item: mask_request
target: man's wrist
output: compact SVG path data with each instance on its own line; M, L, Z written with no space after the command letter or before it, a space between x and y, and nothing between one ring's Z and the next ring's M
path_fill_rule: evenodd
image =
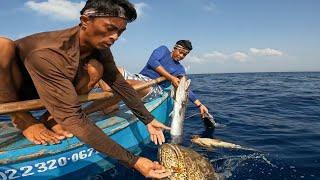
M154 119L150 120L147 124L144 125L148 126L151 122L155 120L156 119Z
M201 103L196 106L199 108L204 105Z
M140 157L138 156L137 155L132 163L132 166L131 167L137 170L139 169L138 165L139 167L138 161Z

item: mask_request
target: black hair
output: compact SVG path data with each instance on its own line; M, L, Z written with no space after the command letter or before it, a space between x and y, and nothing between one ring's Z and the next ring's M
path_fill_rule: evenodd
M94 9L99 13L110 12L114 14L117 14L120 8L123 8L125 11L125 15L128 22L133 22L137 17L137 13L135 7L134 9L134 5L127 0L88 0L85 5L83 9L80 12L81 16L87 9Z
M176 45L179 45L190 51L193 49L192 46L191 41L187 40L180 40L176 42Z

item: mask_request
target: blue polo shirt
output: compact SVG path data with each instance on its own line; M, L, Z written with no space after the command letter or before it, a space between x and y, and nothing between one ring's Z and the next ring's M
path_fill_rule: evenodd
M164 67L164 69L174 76L182 76L186 75L186 73L184 68L179 62L172 59L170 50L165 46L160 46L160 47L154 50L149 59L147 63L140 73L141 74L145 76L149 77L153 79L160 77L159 73L155 71L156 68L160 66L160 65ZM189 100L193 103L195 102L194 101L198 99L196 95L195 95L193 91L189 90ZM171 85L169 84L172 84L168 81L164 81L166 82L160 83L161 87L165 88Z

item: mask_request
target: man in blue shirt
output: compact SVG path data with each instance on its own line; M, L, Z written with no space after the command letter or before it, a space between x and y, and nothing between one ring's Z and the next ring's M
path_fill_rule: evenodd
M172 83L176 87L179 85L180 77L185 76L186 72L184 68L179 61L183 60L186 56L192 49L192 45L190 41L186 40L181 40L176 43L171 53L166 46L161 46L154 50L148 61L146 65L139 74L132 74L123 68L118 67L119 72L124 76L124 78L129 84L134 85L140 84L159 77L162 76L166 77L170 81L166 81L160 84L161 87L155 86L146 89L139 93L145 103L162 93L162 88L168 87ZM96 111L108 112L114 110L111 108L110 110L111 105L118 103L118 100L112 101L106 101L103 103L98 102L86 108L85 112L89 114ZM194 92L190 90L189 93L189 100L198 107L203 119L208 114L208 110L206 106L202 104ZM110 88L107 84L100 80L99 85L104 91L108 91Z
M181 59L182 61L192 49L192 45L190 41L186 40L179 40L173 48L172 52L165 46L161 46L153 51L147 63L140 73L141 74L150 78L155 79L161 76L166 77L168 81L161 84L162 87L167 87L170 85L169 80L176 88L178 85L180 80L179 77L187 75L184 67L180 63ZM202 117L209 112L206 106L202 104L198 98L191 89L189 92L189 100L198 107Z

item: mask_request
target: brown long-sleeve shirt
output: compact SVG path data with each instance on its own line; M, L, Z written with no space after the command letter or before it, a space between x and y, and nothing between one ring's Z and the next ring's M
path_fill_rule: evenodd
M40 33L23 38L16 41L17 56L21 59L30 75L38 93L41 101L45 106L56 121L60 124L67 130L72 133L85 143L88 144L97 150L129 166L133 166L138 157L134 155L119 145L110 138L104 134L102 130L89 120L80 107L75 89L75 83L81 67L85 60L80 60L79 34L80 30L78 26L69 29L58 31ZM95 50L97 51L85 59L88 60L93 58L102 63L104 68L103 79L114 91L120 95L126 104L140 120L147 124L154 118L144 106L135 90L126 82L117 69L110 48L103 51Z

